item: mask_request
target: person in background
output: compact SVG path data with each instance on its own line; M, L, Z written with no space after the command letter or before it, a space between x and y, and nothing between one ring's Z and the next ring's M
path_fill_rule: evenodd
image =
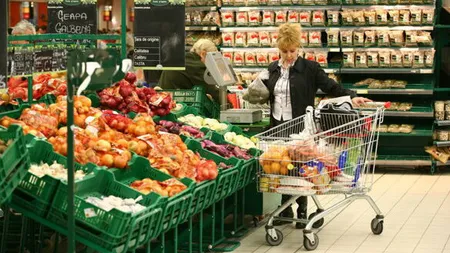
M36 30L34 25L28 21L26 20L22 20L15 25L12 30L11 35L34 35L36 34ZM11 44L26 44L29 42L25 41L12 41Z
M183 71L163 71L160 77L158 86L164 89L192 89L194 85L199 85L205 87L206 92L216 101L219 101L219 91L215 86L207 84L204 80L204 74L206 70L205 62L206 56L208 52L214 52L218 51L216 45L211 41L207 39L200 39L195 43L190 51L185 56L185 61L186 69Z
M344 96L350 96L353 103L360 105L371 100L356 96L355 92L342 87L332 79L331 80L317 62L307 60L299 56L299 48L301 47L300 38L301 27L297 24L283 24L279 28L277 44L280 54L280 60L273 62L269 65L268 69L260 73L258 77L260 78L269 90L269 102L271 107L270 118L272 128L305 114L307 106L314 106L314 99L319 88L327 94L335 97ZM298 205L297 214L297 219L307 219L307 196L301 196L296 201ZM290 206L280 213L280 217L294 218L293 210ZM291 195L282 195L282 203L286 202L290 199ZM276 226L291 222L277 220L273 224ZM301 223L297 223L296 228L301 229L306 226Z

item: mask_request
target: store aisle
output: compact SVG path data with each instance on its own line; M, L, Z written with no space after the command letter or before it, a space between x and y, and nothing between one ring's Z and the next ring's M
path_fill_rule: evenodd
M375 174L376 181L370 194L385 215L384 231L382 235L377 236L372 234L370 228L370 222L375 215L367 202L361 200L353 203L346 209L337 212L325 218L325 224L318 234L320 243L314 253L403 253L450 253L450 174L434 175L434 176L409 173L405 174ZM254 231L241 241L241 246L234 252L239 253L279 253L307 252L303 247L303 235L301 230L296 230L293 225L287 225L282 228L284 240L279 247L269 247L265 241L265 231L263 226ZM328 195L330 196L321 196L324 206L328 206L344 197ZM311 213L315 209L310 209Z

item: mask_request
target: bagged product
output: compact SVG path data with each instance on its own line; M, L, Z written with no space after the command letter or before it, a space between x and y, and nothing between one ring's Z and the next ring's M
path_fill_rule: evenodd
M247 33L245 32L236 32L235 38L235 42L234 43L236 47L243 47L247 46Z
M353 22L355 26L364 26L366 25L365 20L364 11L363 11L357 10L359 11L354 11L352 12Z
M259 32L248 32L247 35L247 46L252 47L258 47L260 46L259 39Z
M399 10L390 10L388 11L389 17L388 21L389 25L396 26L394 25L399 25L400 15Z
M303 26L311 26L311 12L309 11L301 11L299 14L300 24Z
M258 0L259 4L259 5L264 6L268 5L268 0Z
M268 54L268 58L269 62L273 62L279 60L279 53L277 52L269 52Z
M312 25L315 26L325 26L325 14L323 10L312 11Z
M248 24L248 13L244 11L240 11L242 12L237 12L236 15L236 25L239 26L248 26L249 22Z
M403 67L403 62L402 60L403 56L401 52L396 50L391 52L391 67L399 67L399 68Z
M389 68L391 66L390 62L391 56L389 51L380 51L379 54L379 67L384 68Z
M242 52L234 52L233 59L234 66L244 66L244 53Z
M366 25L373 26L377 24L377 18L376 11L374 10L367 10L365 11L364 12L364 16Z
M272 32L270 33L271 39L271 43L273 47L276 47L277 45L278 33L276 32Z
M303 4L303 0L291 0L293 5L302 5Z
M202 16L202 12L198 11L195 11L191 13L191 19L192 17L191 24L194 25L201 25L203 17Z
M315 53L313 52L305 52L304 58L307 60L314 61L316 61Z
M288 11L288 22L291 23L299 23L299 12L295 11Z
M286 11L275 11L275 23L276 25L280 25L286 23L287 18Z
M388 5L389 4L389 0L378 0L377 3L379 5Z
M411 23L411 14L409 10L400 10L399 13L400 14L399 17L399 24L402 25L410 25Z
M411 133L413 131L414 127L414 125L402 124L399 128L399 132L402 133Z
M268 0L268 5L271 6L276 6L280 5L280 0Z
M327 11L327 16L328 26L338 26L339 24L339 11L336 11L331 10Z
M422 10L420 9L411 9L411 25L418 25L422 24Z
M355 66L355 56L354 52L344 52L343 55L343 64L344 68L354 68Z
M354 3L354 1L352 0L342 0L342 4L345 5L353 5Z
M432 46L433 42L431 37L431 33L426 31L419 31L417 32L416 41L419 46Z
M399 3L399 1L397 0L388 0L388 4L393 5L395 5Z
M366 1L364 0L354 0L354 2L357 6L358 5L366 4Z
M320 65L322 67L327 67L328 65L327 57L327 53L322 51L323 52L316 52L316 60Z
M259 66L267 66L269 65L268 54L269 53L262 52L258 52L256 56L257 64Z
M292 3L293 5L292 0L281 0L281 5L292 5Z
M339 31L337 30L328 30L327 33L328 40L327 38L328 46L331 47L338 47L339 45Z
M411 47L417 46L417 35L418 35L417 31L405 31L405 45Z
M201 24L204 25L215 25L219 26L220 24L220 17L218 12L216 11L211 12L207 13L203 19Z
M374 80L376 81L371 82L368 87L368 89L381 89L386 88L382 83L382 82L378 80Z
M412 52L410 51L406 51L402 53L402 57L403 67L406 68L412 68L413 64L413 61L414 57Z
M259 26L260 24L261 15L260 11L249 11L248 14L248 24L251 26Z
M396 47L398 46L399 47L403 46L405 44L404 37L404 32L402 31L390 31L389 34L390 45Z
M379 4L378 1L379 0L366 0L365 3L365 4L370 5L375 5Z
M270 47L271 45L271 40L269 32L265 31L261 31L260 33L259 31L259 41L261 46L264 47Z
M259 1L257 0L247 0L247 6L258 6L259 5Z
M275 13L272 11L268 10L264 10L263 13L262 25L265 26L271 26L275 24Z
M223 32L222 35L222 45L226 47L231 47L235 46L234 39L235 41L235 36L233 32Z
M349 30L342 30L340 33L341 41L341 45L344 46L353 46L353 31Z
M374 31L365 31L365 39L364 46L367 47L373 47L377 45L376 32Z
M234 12L230 11L223 11L221 12L222 26L234 26L235 24Z
M422 25L433 25L434 19L434 9L423 9L422 12Z
M267 102L269 98L269 91L265 85L261 80L260 78L256 78L249 86L248 89L244 95L243 98L248 101L252 103L257 104L258 103L263 104Z
M190 12L186 12L185 15L185 25L187 26L191 25L191 14Z
M380 30L382 31L377 31L377 40L378 46L386 46L386 47L390 46L389 33L390 32L386 31Z
M234 0L234 4L232 5L237 6L245 6L246 2L245 0Z
M355 53L355 67L358 68L368 68L368 64L366 52L363 52L359 51Z
M321 46L322 44L321 35L321 31L310 31L309 34L309 46Z
M303 31L302 29L300 36L300 42L302 46L308 46L309 44L309 35L308 31Z
M225 58L229 59L232 64L233 64L233 52L223 52L222 54L224 58Z
M377 25L388 25L388 12L386 10L382 9L377 9L376 12L377 21Z
M245 52L245 66L256 66L257 64L256 57L256 53L254 52Z
M314 0L315 5L327 5L328 3L328 1L326 0Z
M303 0L303 4L306 5L314 5L314 0Z
M406 5L410 4L410 0L399 0L399 4L403 4Z
M354 31L353 34L353 42L354 46L364 46L364 31Z
M414 51L413 54L414 59L413 62L413 68L423 68L425 67L425 63L424 61L425 55L424 51L420 51L420 50L418 51Z
M434 58L435 50L433 49L431 50L429 50L425 51L424 57L425 67L430 68L432 68L434 64Z
M392 124L388 126L388 132L393 133L399 133L400 131L400 126L397 124Z
M352 12L353 11L345 10L341 13L342 21L342 25L347 26L352 26L354 25L353 21L353 17Z
M372 67L376 68L379 67L378 53L376 52L367 52L368 67Z

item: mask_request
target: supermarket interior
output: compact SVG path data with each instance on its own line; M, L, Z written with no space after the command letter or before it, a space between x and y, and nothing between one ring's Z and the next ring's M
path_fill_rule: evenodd
M450 253L450 39L450 0L21 0L0 0L0 253L151 253L199 252L282 253L307 252L332 253Z

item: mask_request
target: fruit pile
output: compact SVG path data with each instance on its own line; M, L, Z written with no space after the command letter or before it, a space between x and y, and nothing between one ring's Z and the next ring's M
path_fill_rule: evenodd
M52 94L56 96L61 95L65 95L67 91L67 82L63 77L56 74L41 74L33 77L33 99L38 100L43 96L47 94ZM28 82L27 78L21 77L11 77L8 81L7 85L8 89L9 99L13 100L17 99L28 100Z
M171 197L185 190L186 186L176 179L172 178L161 182L147 178L135 181L129 186L134 189L135 189L143 194L148 194L154 192L162 196L167 197Z

